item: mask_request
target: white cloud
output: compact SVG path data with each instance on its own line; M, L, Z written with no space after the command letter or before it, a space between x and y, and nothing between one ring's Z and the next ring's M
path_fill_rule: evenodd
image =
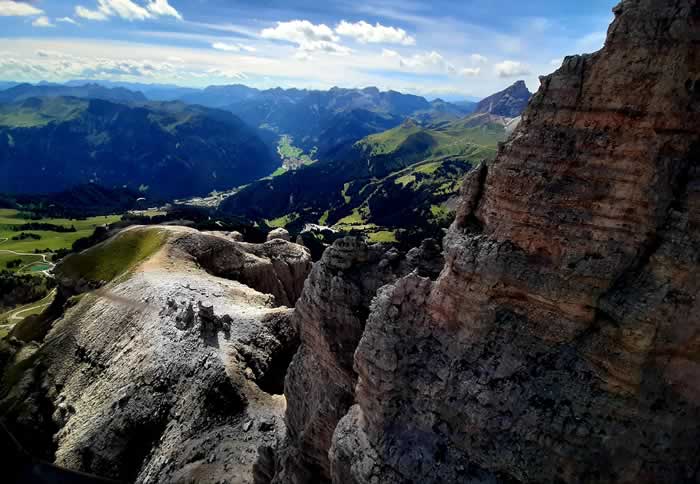
M0 74L21 82L37 82L43 80L55 82L87 78L123 81L184 85L202 87L236 81L245 73L246 82L261 88L292 87L315 89L328 89L335 85L348 88L363 87L373 85L385 90L390 89L435 97L487 96L500 85L492 67L474 66L469 63L469 50L463 64L456 64L460 54L434 49L451 61L454 54L456 70L455 75L435 74L436 69L415 72L428 72L425 76L387 77L385 70L403 71L399 64L399 57L381 57L382 49L357 49L349 56L342 57L309 52L281 45L271 48L270 43L262 40L245 41L234 38L208 36L186 46L137 42L133 38L126 41L111 41L96 39L86 42L82 39L56 38L25 38L9 39L0 49L9 52L0 55ZM265 52L265 56L251 55L243 51L223 53L211 48L211 44L218 41L249 44ZM465 67L482 67L479 77L461 77L458 70ZM39 50L50 52L48 57L36 56ZM430 52L430 50L402 54L410 59L411 54ZM414 72L406 67L404 72Z
M47 16L40 16L35 19L32 23L33 26L43 28L55 27L55 26L50 20Z
M361 43L371 43L398 44L408 46L415 45L415 38L407 34L405 30L398 28L384 26L379 23L372 25L364 21L354 23L350 23L343 20L336 28L335 32L340 35L354 38Z
M215 42L211 45L213 49L231 52L238 52L242 49L238 45L221 42Z
M313 59L311 55L307 52L301 50L296 52L294 58L300 61L310 61Z
M483 64L487 62L488 62L488 58L484 56L477 53L475 53L470 56L470 60L475 64Z
M498 76L502 78L506 78L513 77L529 75L530 73L529 68L520 62L507 60L495 65L495 69Z
M263 38L275 40L281 40L300 45L304 43L318 41L333 42L337 42L339 39L327 25L323 24L316 25L306 20L293 20L286 22L277 22L277 26L273 28L265 28L260 34Z
M393 50L387 49L383 49L382 52L382 57L389 58L394 58L401 57L399 53Z
M387 57L399 58L399 66L403 69L415 72L426 73L443 73L452 74L456 72L456 68L443 57L442 55L435 51L427 53L416 54L410 57L397 56L393 51L386 51L386 53L394 53Z
M148 11L157 16L170 16L182 20L182 15L173 7L169 4L168 0L151 0L147 6Z
M79 17L87 20L98 21L104 21L108 19L108 15L99 10L92 10L79 5L75 7L75 15Z
M178 75L178 68L171 63L147 59L138 59L120 58L112 59L98 56L92 57L77 56L53 50L38 49L34 52L36 57L27 56L19 58L11 55L0 58L0 72L22 78L31 77L35 79L51 80L72 78L119 79L156 78L162 75Z
M73 19L69 17L64 17L56 19L57 22L62 23L68 23L74 25L78 25L78 23Z
M266 28L259 33L261 37L267 39L285 41L297 45L300 51L309 52L323 52L338 55L348 55L352 50L338 43L339 38L326 24L313 24L306 20L294 20L287 22L277 22L277 26L273 28Z
M334 42L322 41L313 41L311 42L307 42L299 46L300 51L309 52L323 52L329 54L345 56L350 54L352 51L351 49Z
M242 51L251 53L257 51L254 47L242 44L235 44L223 42L215 42L211 44L213 49L232 52L238 52Z
M478 76L481 72L481 68L477 67L475 68L465 68L460 71L460 75L461 75L465 77L474 77Z
M151 17L151 15L147 9L129 0L98 0L99 6L99 10L109 16L118 16L126 20L132 21L135 20L144 20Z
M75 7L75 14L80 17L88 20L101 21L107 20L110 17L119 17L128 21L152 19L156 17L171 16L176 18L182 20L181 14L168 3L168 0L149 0L145 7L136 3L131 0L98 0L97 9L90 9L80 5Z
M212 76L230 79L233 79L241 81L246 81L247 77L244 73L231 69L211 68L206 71L206 73Z
M25 2L20 2L9 0L0 0L0 16L31 16L43 14L43 10L37 8Z

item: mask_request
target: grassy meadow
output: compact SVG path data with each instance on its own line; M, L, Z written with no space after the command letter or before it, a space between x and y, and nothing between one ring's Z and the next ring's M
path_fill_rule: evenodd
M12 209L0 209L0 271L5 269L15 271L21 268L25 271L31 271L31 267L25 267L29 264L42 262L42 257L37 255L25 256L19 256L2 251L12 251L20 253L32 254L37 250L41 252L52 252L62 249L69 249L76 240L90 236L97 226L113 223L120 219L121 215L91 217L84 220L56 219L48 218L33 221L28 214ZM28 223L45 223L62 226L68 228L75 227L76 232L58 233L60 232L37 230L13 231L13 227ZM40 240L30 238L23 240L11 240L22 233L38 235ZM22 259L20 267L8 269L7 264L12 260Z
M114 237L81 253L68 255L58 270L69 277L97 282L103 281L108 282L123 274L140 262L148 258L160 249L166 241L167 236L165 232L157 228L144 228L136 230L125 230Z

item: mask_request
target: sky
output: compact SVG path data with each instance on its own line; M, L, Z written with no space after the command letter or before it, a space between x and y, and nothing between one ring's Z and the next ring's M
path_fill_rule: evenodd
M0 0L0 80L33 82L85 79L166 84L197 87L226 84L243 84L260 88L285 87L325 89L335 86L350 88L371 86L448 99L483 98L523 78L533 92L539 87L539 77L557 69L566 55L594 52L602 47L616 0L271 0Z

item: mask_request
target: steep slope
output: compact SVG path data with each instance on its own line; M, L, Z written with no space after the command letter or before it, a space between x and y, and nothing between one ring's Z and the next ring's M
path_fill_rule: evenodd
M311 266L307 251L299 246L280 240L257 245L235 242L222 235L178 227L133 227L84 253L67 259L57 270L61 283L59 299L64 301L78 290L105 284L98 290L69 299L66 313L54 323L42 344L11 341L0 354L10 358L3 375L0 408L11 431L31 453L61 466L128 482L220 482L225 478L237 483L252 482L252 466L257 445L271 445L284 435L281 378L298 341L296 331L290 320L292 311L280 304L293 305Z
M274 482L403 483L407 482L540 483L697 483L700 428L700 102L698 96L700 18L694 1L624 0L617 8L604 50L590 56L567 58L559 71L544 79L515 133L496 158L468 174L455 221L445 241L446 263L436 282L413 274L381 289L374 301L358 346L346 345L341 356L315 360L316 370L303 352L299 352L289 373L304 372L297 385L287 384L289 439L278 453ZM354 354L355 392L342 400L356 403L335 427L333 414L289 413L305 405L316 374L348 371L348 354ZM299 321L303 343L323 340L323 334L343 334L344 322L327 316ZM313 433L326 435L334 427L333 444ZM319 288L310 282L305 291L312 293ZM268 451L262 463L273 462Z
M0 192L29 193L43 193L61 191L74 185L95 182L110 188L125 187L144 192L145 196L169 198L209 193L213 190L228 189L269 174L278 166L267 148L252 129L230 113L176 103L151 103L136 107L93 99L59 98L30 98L20 103L0 105L0 169L5 176L0 180Z
M369 135L382 132L397 126L403 121L404 117L388 113L377 113L364 109L355 109L351 111L335 114L326 121L317 143L317 154L320 159L325 160L340 159L339 153L343 153L346 148Z
M529 92L524 81L518 81L502 91L490 96L479 102L474 111L476 113L490 113L496 115L510 118L514 118L520 115L527 105L533 93Z

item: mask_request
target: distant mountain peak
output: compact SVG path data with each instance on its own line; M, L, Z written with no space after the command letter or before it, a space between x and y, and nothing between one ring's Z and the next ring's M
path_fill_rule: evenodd
M532 95L523 80L518 80L506 89L486 98L479 103L475 111L477 113L487 113L510 118L514 118L520 116L526 107Z

